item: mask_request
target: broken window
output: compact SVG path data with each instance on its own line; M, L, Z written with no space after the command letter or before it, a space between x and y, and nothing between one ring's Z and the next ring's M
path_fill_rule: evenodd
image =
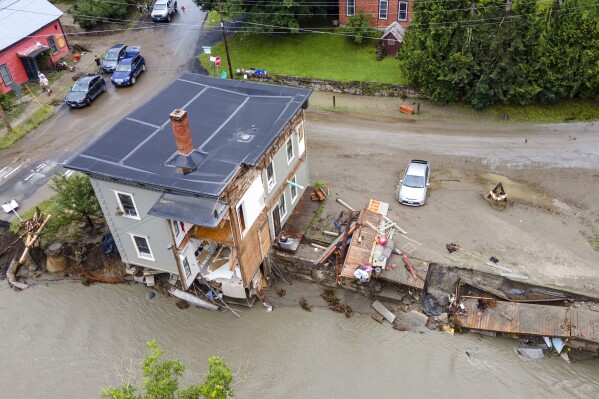
M294 151L292 137L290 137L287 142L286 144L287 158L288 164L293 160L294 156Z
M131 194L116 192L117 198L119 202L121 210L126 217L136 218L139 219L138 213L132 196Z
M406 21L407 20L408 12L408 2L399 1L398 16L398 20L402 21Z
M173 221L172 223L174 231L174 233L175 237L179 235L180 231L179 225L178 221Z
M238 217L240 225L241 231L242 233L245 232L246 228L246 222L244 213L243 208L243 203L239 205L237 209L238 213Z
M182 264L184 269L185 275L187 278L191 276L191 269L188 261L186 257L184 258L183 259Z
M379 19L387 19L388 15L388 0L379 0Z
M274 166L272 162L271 162L266 169L267 179L268 191L270 192L275 185L276 184L274 170Z
M297 188L296 186L292 185L290 185L291 197L292 202L294 202L298 195ZM297 176L293 176L293 177L290 181L293 183L297 184L296 177Z
M154 258L148 242L147 237L134 235L132 233L132 237L137 251L138 257L145 259L154 260Z

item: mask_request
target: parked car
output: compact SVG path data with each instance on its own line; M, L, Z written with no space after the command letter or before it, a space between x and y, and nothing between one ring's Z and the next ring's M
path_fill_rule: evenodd
M125 50L125 54L123 58L133 58L133 57L141 52L141 47L139 46L127 46Z
M106 91L106 81L99 75L93 74L89 74L78 79L70 91L66 96L65 101L66 104L73 108L77 108L87 106L89 106L94 99L102 93Z
M102 60L100 66L103 72L110 73L114 71L119 61L123 59L125 55L127 46L123 44L115 44L107 51Z
M177 8L177 0L157 0L154 4L152 9L151 16L152 20L156 22L160 21L164 21L171 22L171 17L174 13L178 11Z
M111 81L114 86L124 86L136 84L136 80L139 75L146 70L145 60L143 56L138 54L130 58L126 58L120 61L116 68L115 72L112 74Z
M430 166L427 160L412 160L408 165L405 171L403 179L400 182L400 187L398 195L398 201L404 205L415 206L420 206L425 203L429 184L430 174Z

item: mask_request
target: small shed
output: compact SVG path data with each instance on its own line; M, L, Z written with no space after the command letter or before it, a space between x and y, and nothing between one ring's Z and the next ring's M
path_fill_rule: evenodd
M396 55L403 41L403 37L405 33L405 29L396 21L395 21L384 30L382 35L381 40L388 56L392 56Z

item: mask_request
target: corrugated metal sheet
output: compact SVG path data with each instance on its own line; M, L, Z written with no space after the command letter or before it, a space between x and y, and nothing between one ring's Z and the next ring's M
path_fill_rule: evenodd
M64 14L47 0L0 0L0 51L16 43L54 21ZM37 40L43 44L47 44L46 37L41 37Z

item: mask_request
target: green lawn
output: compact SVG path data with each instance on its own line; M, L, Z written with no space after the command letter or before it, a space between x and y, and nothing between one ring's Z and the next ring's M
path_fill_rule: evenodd
M361 81L387 83L406 83L394 57L388 57L382 61L375 61L376 42L372 42L359 46L350 42L346 37L311 33L301 33L299 34L269 34L235 35L229 39L229 48L233 69L264 69L269 73L273 73L320 79L331 79L343 81ZM212 47L212 56L220 56L222 60L220 71L228 71L224 46L222 42ZM203 54L198 57L205 68L213 74L213 66L208 59L209 55Z

